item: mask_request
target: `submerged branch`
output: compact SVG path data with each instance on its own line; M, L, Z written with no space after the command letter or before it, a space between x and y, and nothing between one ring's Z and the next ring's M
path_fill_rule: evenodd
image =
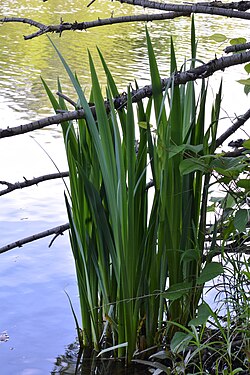
M161 79L162 91L171 86L172 82L176 85L182 84L199 79L206 78L212 75L217 71L222 70L229 67L248 62L250 61L250 51L248 51L230 56L222 57L218 59L216 58L198 67L182 72L177 72L168 78ZM22 134L54 124L59 124L65 121L84 118L86 112L82 109L68 112L63 112L56 115L52 116L33 122L19 126L5 129L0 129L0 138L4 138L17 135ZM147 97L152 97L152 85L147 85L140 89L136 90L132 90L132 101L135 103ZM117 110L127 105L127 95L124 94L114 99L114 105ZM238 127L242 125L245 121L246 114L237 120L242 122ZM91 105L90 109L95 116L95 107ZM109 104L107 100L105 104L107 112L109 109Z
M17 247L22 247L23 245L34 241L51 235L54 234L57 236L59 235L63 235L63 232L69 229L69 223L66 224L62 225L61 225L42 232L36 234L19 240L7 245L0 248L0 254L1 254Z
M49 174L41 176L28 180L24 177L24 181L22 182L11 183L6 181L0 181L0 185L6 185L7 187L6 189L2 190L0 190L0 196L7 194L15 190L20 189L34 185L36 185L41 182L48 181L54 179L67 177L69 176L69 172L61 172L59 173Z

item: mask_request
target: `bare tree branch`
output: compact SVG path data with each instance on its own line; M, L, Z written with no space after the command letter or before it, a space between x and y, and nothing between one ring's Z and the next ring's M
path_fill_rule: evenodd
M128 16L115 17L111 17L106 19L102 19L98 18L97 20L85 22L78 22L70 23L62 21L59 25L46 25L27 18L7 17L0 19L1 23L13 22L26 23L39 29L40 30L36 32L23 37L25 40L29 40L47 33L58 33L61 35L63 31L68 31L70 30L75 31L77 30L82 31L91 28L100 26L111 25L119 23L124 23L144 21L149 22L149 21L173 19L177 17L185 16L189 16L191 12L184 12L180 13L174 12L168 12L170 13L152 14L147 14Z
M194 81L198 79L205 78L210 76L217 71L222 70L222 71L226 68L240 64L250 61L250 51L244 52L230 56L226 57L216 58L207 63L195 68L182 72L176 72L172 77L166 78L161 80L163 90L170 86L173 79L175 85L184 84L190 81ZM153 86L149 85L137 90L132 91L133 96L132 97L133 102L137 102L146 97L150 97L152 94L152 87ZM126 96L124 95L121 97L117 97L114 101L115 108L120 108L126 100Z
M239 117L237 119L220 137L216 140L216 147L217 147L221 146L226 139L238 130L241 126L245 124L245 123L250 117L250 108L246 113Z
M248 149L242 147L242 148L235 149L232 151L228 151L230 152L223 153L223 157L235 157L242 156L244 154L248 153L249 155L249 150L246 150Z
M224 3L219 0L214 0L216 1L206 2L200 2L198 3L199 5L215 7L221 8L232 9L236 9L241 11L245 11L249 9L250 5L250 2L248 1L242 1L236 2ZM95 1L96 0L91 0L87 7L91 6ZM43 0L43 2L46 2L48 0ZM122 3L127 1L120 1ZM114 0L110 0L112 1Z
M219 8L230 9L235 9L241 11L246 11L250 9L250 2L248 1L243 1L233 2L223 3L222 1L218 1L214 0L216 1L206 2L198 2L197 4L201 6L206 6ZM190 3L190 4L194 5L191 3Z
M56 115L50 116L37 121L32 122L27 124L9 128L9 127L5 129L0 129L0 138L4 138L8 137L22 134L46 127L53 124L59 124L66 121L70 121L71 120L84 118L85 114L84 109L68 112L62 112Z
M42 232L33 235L19 240L12 243L4 246L0 248L0 254L8 251L17 247L21 247L26 244L54 234L55 234L47 247L51 247L53 243L58 236L64 234L62 233L70 228L69 222L65 224L58 226ZM40 182L55 178L64 177L68 177L68 172L58 173L49 175L41 176L32 180L26 180L24 183L20 183L20 186L21 185L25 184L23 187L34 185L36 181ZM0 181L0 183L10 185L10 190L8 191L5 190L3 194L0 191L0 196L16 189L22 188L18 186L12 189L12 186L18 185L19 183L11 184L7 182ZM146 186L146 190L147 190L155 185L151 179ZM25 183L25 182L30 183L26 185Z
M69 229L69 223L66 223L66 224L58 226L42 232L36 234L19 240L7 245L0 248L0 254L1 254L17 247L21 247L25 244L32 242L39 239L44 238L53 234L58 235L63 235L63 232Z
M5 17L1 19L0 20L1 23L16 22L20 22L31 25L32 26L36 27L41 30L42 30L48 27L47 26L41 23L31 19L25 18L12 17L8 18L9 17Z
M16 241L0 248L0 254L1 254L18 247L21 247L26 244L34 241L40 239L50 236L54 234L55 235L47 247L51 247L54 241L59 235L63 235L65 231L70 229L70 227L69 222L65 224L61 225L33 235ZM245 246L242 244L237 247L232 244L222 249L228 253L237 251L238 252L246 253L246 254L250 252L249 245L245 245ZM220 255L221 251L222 250L218 250L218 252L213 252L212 256L219 255ZM207 255L210 256L210 254Z
M5 189L0 191L0 196L7 194L15 190L20 189L34 185L37 185L38 183L54 179L60 178L64 178L69 176L69 172L63 172L59 173L49 174L41 176L28 180L25 177L23 182L20 182L12 183L5 181L0 181L1 186L2 185L6 185L8 187Z
M203 2L188 5L172 4L160 3L152 1L142 0L115 0L120 2L164 11L164 13L152 14L145 14L128 16L114 17L103 19L98 18L97 20L85 22L78 22L70 23L61 21L60 25L46 25L31 19L14 17L7 17L0 19L0 22L4 23L11 22L19 22L28 24L39 29L38 31L23 37L26 40L31 39L42 35L46 33L58 33L61 35L63 31L74 30L80 30L80 31L95 27L120 23L144 21L148 22L150 21L171 19L182 16L190 16L191 13L199 13L224 16L229 17L245 19L250 19L250 14L245 12L245 11L250 9L250 1L245 1L226 3L222 3L221 1ZM87 6L90 6L95 0L90 2Z
M205 5L200 5L200 3L189 5L183 5L158 2L146 0L114 0L121 3L125 3L127 4L140 6L144 8L147 8L164 11L183 12L217 15L233 18L250 19L250 13L245 12L240 10L235 10L233 9L240 9L235 7L236 2L232 3L230 9L226 9L220 5L217 8L216 1L212 2L213 6L210 6L210 3L205 3ZM244 10L248 10L250 7L250 2L245 2ZM220 4L222 2L217 2Z
M170 77L161 80L163 92L168 87L170 87L171 82L174 81L174 85L184 84L190 81L194 81L198 79L205 78L210 76L217 71L222 70L229 67L248 62L250 61L250 51L224 57L216 58L207 63L195 68L182 72L177 72ZM85 113L83 109L79 109L79 110L67 112L63 112L56 115L52 116L33 122L19 126L5 129L0 129L0 138L4 138L22 134L38 129L54 124L58 124L67 121L83 118L85 117ZM135 103L147 97L152 97L152 85L147 85L140 89L132 91L132 101ZM119 97L114 99L114 105L117 110L125 106L126 106L127 98L126 94L124 94ZM91 105L90 109L95 116L95 107ZM109 111L109 105L108 101L105 101L106 110Z
M236 52L242 51L248 49L250 49L250 43L248 42L249 43L238 44L229 46L224 49L224 51L225 53Z

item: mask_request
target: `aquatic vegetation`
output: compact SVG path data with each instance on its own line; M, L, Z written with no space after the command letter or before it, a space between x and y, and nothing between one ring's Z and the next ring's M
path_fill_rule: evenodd
M146 35L153 95L146 102L142 100L133 105L133 91L129 85L126 95L126 104L119 108L115 107L115 100L119 95L114 79L100 51L99 55L107 78L106 97L105 101L98 79L93 60L89 53L89 61L92 83L90 98L86 98L83 88L56 47L57 53L66 70L78 96L77 108L84 109L86 118L62 123L62 127L69 168L70 188L65 196L70 225L70 239L76 267L82 318L81 326L78 330L81 348L95 349L100 355L109 354L125 357L129 363L137 350L142 351L155 345L173 342L180 330L187 329L189 322L196 318L205 283L223 273L221 262L212 261L218 228L213 226L213 239L210 244L209 250L205 249L208 190L212 173L217 167L218 173L224 172L215 153L222 91L222 84L220 84L213 104L209 105L207 98L208 85L205 78L196 86L192 81L182 85L176 85L173 78L163 92L157 63L147 28ZM66 103L61 95L58 102L45 82L43 82L54 109L67 110ZM192 19L190 67L196 67L196 46L194 22ZM173 76L178 71L173 43L171 40L171 72ZM63 91L58 81L58 92ZM181 69L186 70L187 60ZM192 337L196 333L189 331Z

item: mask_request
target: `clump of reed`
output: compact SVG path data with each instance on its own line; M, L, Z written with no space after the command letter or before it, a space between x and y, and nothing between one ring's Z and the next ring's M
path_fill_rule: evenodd
M136 349L143 350L161 342L163 335L170 341L179 325L185 326L196 314L204 283L223 272L222 266L204 255L208 189L211 172L210 163L214 153L221 99L221 84L213 105L209 105L207 99L208 84L204 78L196 88L194 82L178 86L174 85L174 78L163 92L156 60L149 34L146 29L147 44L153 95L147 102L143 101L133 104L131 86L127 87L127 105L116 110L113 99L119 95L116 84L100 51L99 55L107 78L106 97L109 104L107 109L92 58L89 53L89 61L92 84L90 99L87 99L79 82L56 47L58 55L66 70L78 97L78 106L84 109L86 118L62 123L62 127L69 168L70 189L65 196L70 226L70 239L75 261L80 300L82 324L80 340L83 346L99 351L116 350L119 357L126 356L127 362L131 361ZM44 81L47 93L55 110L68 108L62 97L57 100ZM195 28L192 20L191 51L191 66L195 66L196 58ZM171 40L171 75L178 71L174 47ZM95 111L90 110L89 102L94 103ZM211 113L209 123L207 112ZM60 81L58 87L61 92Z

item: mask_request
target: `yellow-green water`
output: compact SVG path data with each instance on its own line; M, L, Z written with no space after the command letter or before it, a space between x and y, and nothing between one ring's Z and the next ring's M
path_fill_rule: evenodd
M45 35L28 41L23 41L23 36L32 33L37 29L28 25L18 23L12 24L8 23L0 26L0 98L1 106L4 110L4 122L11 126L13 120L29 120L47 115L49 105L40 81L40 75L55 89L57 76L61 77L67 91L71 92L66 79L62 78L65 74L48 39ZM73 71L77 71L83 85L88 87L89 77L87 49L93 54L99 73L100 80L105 83L104 77L96 51L96 45L100 47L121 90L126 90L126 86L136 78L140 84L148 84L148 62L145 42L144 23L131 23L100 27L81 32L64 32L61 38L56 34L50 36L70 65ZM61 17L65 22L88 21L106 17L147 12L141 7L134 8L117 2L95 0L93 5L87 8L88 0L83 1L79 0L73 1L50 0L44 3L36 0L1 1L0 8L0 17L5 16L9 17L13 16L30 18L46 24L59 24ZM151 35L162 75L167 76L169 69L169 45L170 35L174 38L178 53L178 59L180 66L185 57L189 58L190 20L187 16L178 19L161 22L151 22L147 24ZM197 37L199 42L198 55L201 60L207 61L216 55L221 56L224 44L212 42L209 38L213 33L218 32L225 34L229 38L237 36L245 36L249 33L246 21L201 15L196 15ZM1 120L0 127L5 127Z

